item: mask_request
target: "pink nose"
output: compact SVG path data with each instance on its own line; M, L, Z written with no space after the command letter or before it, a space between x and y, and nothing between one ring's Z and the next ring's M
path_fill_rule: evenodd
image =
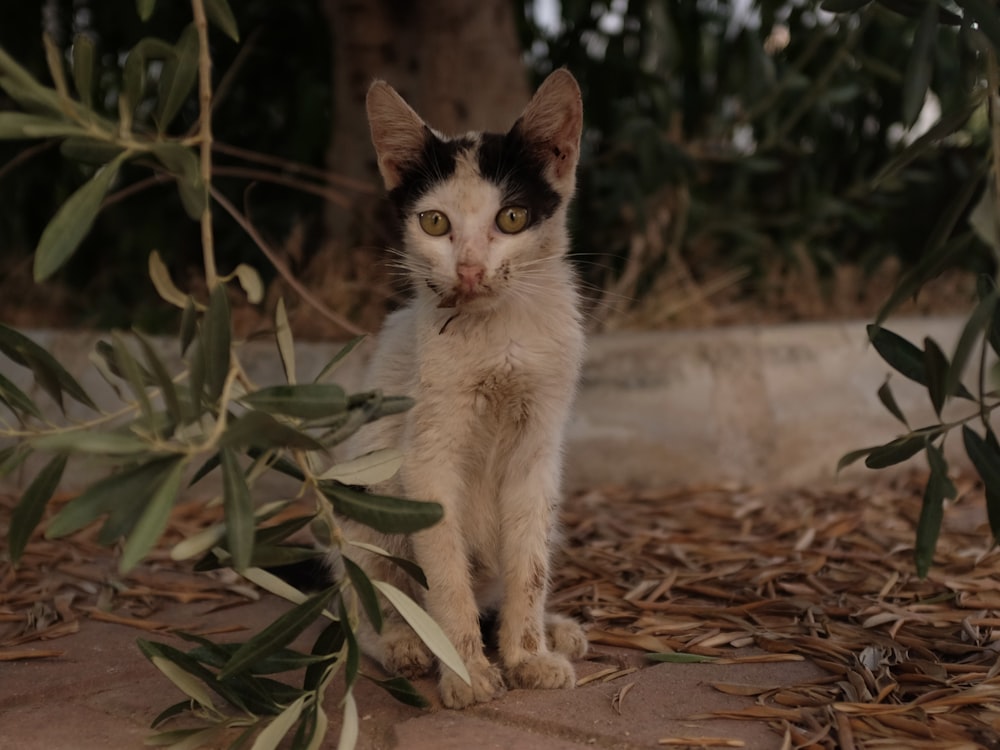
M470 292L474 291L484 278L485 269L481 265L469 264L457 264L456 269L460 287L463 291Z

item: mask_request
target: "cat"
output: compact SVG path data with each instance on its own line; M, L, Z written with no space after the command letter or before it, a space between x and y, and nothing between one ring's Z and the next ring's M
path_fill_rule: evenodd
M439 690L444 706L458 708L498 698L508 688L570 688L576 683L571 661L587 651L586 635L576 621L546 611L550 553L557 531L563 440L584 352L584 336L573 270L568 259L567 208L574 191L583 117L580 89L572 74L560 68L544 81L508 133L472 133L452 138L432 130L387 82L375 81L365 100L378 167L402 230L404 249L399 259L414 287L411 302L388 316L379 335L366 385L415 399L410 412L375 422L358 436L358 453L394 445L405 456L398 475L375 491L441 503L445 515L437 525L408 537L383 535L355 524L347 534L416 560L426 574L428 590L422 590L383 557L350 551L375 577L390 581L419 599L454 644L472 677L470 686L448 667L440 664ZM387 608L381 636L368 626L359 634L363 649L380 661L388 672L413 677L432 671L435 659L399 615ZM484 652L479 616L489 610L497 613L499 665L491 664Z

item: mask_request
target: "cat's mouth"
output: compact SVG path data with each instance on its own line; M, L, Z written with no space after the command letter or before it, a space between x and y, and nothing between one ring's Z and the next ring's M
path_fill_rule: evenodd
M439 298L438 308L456 308L470 306L492 298L496 296L496 291L486 284L481 284L472 289L465 288L460 285L447 289L443 289L432 281L427 279L427 285Z

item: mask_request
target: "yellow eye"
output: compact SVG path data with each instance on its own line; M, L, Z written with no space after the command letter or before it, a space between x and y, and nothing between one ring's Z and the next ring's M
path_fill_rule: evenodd
M419 223L423 231L432 236L441 236L447 233L450 229L450 222L448 218L443 212L434 210L420 212L418 215Z
M520 232L526 228L529 216L527 209L522 207L512 206L508 206L501 209L496 217L496 226L503 232L509 234L514 234Z

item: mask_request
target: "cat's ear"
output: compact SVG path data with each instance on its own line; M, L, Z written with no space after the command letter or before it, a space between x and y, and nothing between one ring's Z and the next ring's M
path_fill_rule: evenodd
M538 89L514 127L526 141L536 146L539 154L546 163L550 175L561 188L572 190L580 148L580 141L583 123L582 96L578 85L572 74L566 68L560 68L549 75Z
M384 81L376 80L369 89L366 100L366 104L372 140L377 156L379 169L387 189L391 190L399 185L407 165L417 162L431 132L423 121L396 91L393 87Z

